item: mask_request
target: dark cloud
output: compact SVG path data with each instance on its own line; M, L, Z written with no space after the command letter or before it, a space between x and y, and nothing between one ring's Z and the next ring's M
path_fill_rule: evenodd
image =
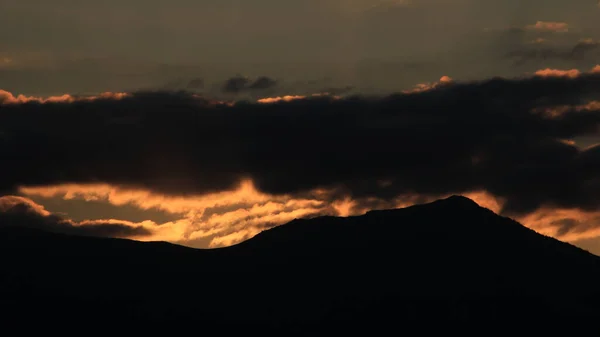
M333 189L356 198L377 197L385 200L407 194L439 195L483 189L507 200L507 210L514 213L530 211L543 204L597 209L600 204L600 146L582 150L560 140L598 133L600 110L575 111L552 117L535 111L556 106L581 104L600 97L600 74L585 74L575 78L536 77L510 80L499 78L478 82L449 84L416 94L400 94L378 98L355 96L337 100L328 97L269 104L241 103L234 106L213 105L185 93L145 92L118 101L104 100L66 104L28 104L0 106L0 125L4 136L0 140L0 190L13 191L20 185L102 182L119 185L147 188L169 194L201 194L235 187L241 179L251 178L260 190L275 194L300 193L319 187ZM114 124L113 119L136 117L136 124Z
M225 93L231 93L235 94L240 93L246 91L253 91L271 89L277 85L277 81L268 77L264 76L259 77L253 81L245 77L240 76L236 76L227 80L223 86L222 91Z
M552 47L542 47L535 45L532 47L517 49L510 52L505 56L508 58L513 59L516 65L520 65L531 62L555 60L568 61L579 61L583 60L595 51L600 49L600 43L592 41L582 41L570 48Z
M249 91L250 90L256 90L269 89L273 87L277 84L277 81L265 76L261 76L248 86Z
M47 212L40 206L25 198L14 196L4 196L0 198L0 226L14 226L38 229L67 234L104 237L137 237L150 235L151 232L140 226L135 227L116 222L102 221L104 220L77 223Z
M250 81L248 78L240 76L236 76L231 78L227 80L223 86L223 92L226 93L238 93L246 89Z

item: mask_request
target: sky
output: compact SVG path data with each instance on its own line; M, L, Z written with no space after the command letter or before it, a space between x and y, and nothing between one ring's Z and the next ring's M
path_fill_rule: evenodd
M230 246L265 230L296 218L323 215L359 215L371 209L403 207L461 193L502 215L512 217L530 228L600 254L600 7L597 0L388 0L218 0L130 0L80 1L0 0L0 177L0 223L23 223L76 234L168 241L199 248Z

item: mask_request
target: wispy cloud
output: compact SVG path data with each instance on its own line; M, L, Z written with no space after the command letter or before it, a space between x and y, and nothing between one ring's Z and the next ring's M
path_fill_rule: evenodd
M111 219L101 220L91 220L76 222L48 212L43 206L35 203L29 199L16 196L0 196L0 226L21 226L40 229L50 231L70 234L92 236L100 236L126 238L142 238L151 235L151 231L146 228L141 224L135 224L124 221Z

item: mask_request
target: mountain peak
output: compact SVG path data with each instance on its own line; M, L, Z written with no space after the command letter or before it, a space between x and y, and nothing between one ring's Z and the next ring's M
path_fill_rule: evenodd
M438 200L438 202L444 203L448 203L452 205L458 205L471 207L475 206L476 207L480 207L480 205L476 203L476 202L469 198L461 195L453 195L449 197L446 197L448 198Z

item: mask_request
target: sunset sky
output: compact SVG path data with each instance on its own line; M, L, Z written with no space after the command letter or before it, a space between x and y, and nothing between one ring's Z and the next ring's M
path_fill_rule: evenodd
M301 217L321 215L358 215L372 209L403 207L461 193L502 215L511 217L536 230L600 254L600 3L596 0L310 0L298 1L266 0L128 0L82 1L0 0L0 224L26 224L69 233L173 242L199 248L227 246L249 238L263 230Z

